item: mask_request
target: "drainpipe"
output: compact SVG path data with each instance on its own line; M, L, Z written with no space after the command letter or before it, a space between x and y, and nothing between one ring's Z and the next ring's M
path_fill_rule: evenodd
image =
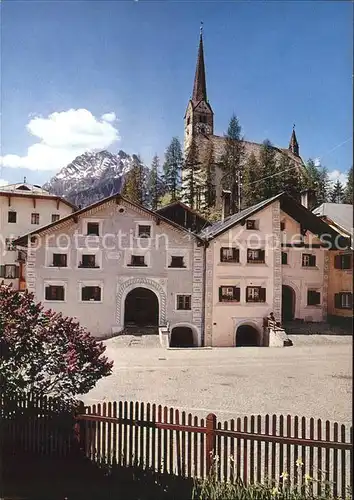
M206 250L209 245L210 244L206 241L203 246L203 269L202 290L202 305L201 326L201 346L204 347L205 345L205 305L206 283Z

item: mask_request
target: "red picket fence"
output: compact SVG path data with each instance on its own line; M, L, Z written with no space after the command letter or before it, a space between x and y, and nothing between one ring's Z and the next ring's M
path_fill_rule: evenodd
M252 416L221 422L211 413L204 419L188 413L154 404L140 402L111 402L85 407L82 402L74 411L71 405L51 398L29 395L9 400L0 399L0 415L2 435L1 446L8 452L21 451L53 456L66 456L80 450L93 461L122 466L137 466L187 477L205 477L212 469L221 480L240 478L247 483L277 480L286 473L292 484L299 487L304 484L306 474L312 478L310 484L315 494L323 493L324 484L329 483L334 494L344 497L347 489L352 487L353 445L352 428L327 421L280 415Z
M330 484L334 494L344 496L347 489L352 487L353 444L352 428L326 421L287 416L252 416L218 423L215 415L209 414L205 420L178 410L148 403L130 402L110 402L86 407L82 405L78 417L80 446L92 460L104 460L109 463L124 466L136 465L188 477L205 477L212 468L221 480L239 477L245 482L262 482L268 479L279 481L280 476L286 473L295 486L300 486L311 477L310 484L314 492L320 494L324 484Z

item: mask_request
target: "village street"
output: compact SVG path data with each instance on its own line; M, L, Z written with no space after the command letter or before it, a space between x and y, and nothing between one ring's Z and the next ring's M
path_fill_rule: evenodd
M228 348L167 350L157 347L119 347L123 344L119 337L106 341L107 356L115 362L112 375L98 382L97 386L82 398L86 404L122 400L151 402L185 410L202 417L213 411L220 418L226 420L240 416L255 414L288 414L325 419L351 425L352 391L352 340L350 336L293 336L294 346L286 348Z

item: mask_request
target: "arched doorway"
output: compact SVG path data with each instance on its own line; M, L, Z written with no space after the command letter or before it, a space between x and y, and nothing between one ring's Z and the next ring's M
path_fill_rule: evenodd
M255 327L248 325L242 325L237 328L236 335L236 347L247 346L260 346L260 336L258 331Z
M170 347L194 347L194 340L192 328L184 326L179 327L174 327L171 332Z
M158 326L159 310L158 298L155 293L148 289L140 287L136 287L127 294L125 301L124 326L137 326L141 327L154 326Z
M294 319L295 313L295 294L294 289L287 285L283 285L282 288L282 321L291 321Z

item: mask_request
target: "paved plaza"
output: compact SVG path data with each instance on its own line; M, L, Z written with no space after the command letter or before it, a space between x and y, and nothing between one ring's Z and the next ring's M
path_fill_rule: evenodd
M349 424L352 420L352 337L314 336L293 336L294 347L283 348L244 348L182 349L168 350L157 347L124 347L119 337L105 341L108 358L114 360L113 374L99 382L91 392L82 398L87 404L121 400L150 402L175 407L203 417L213 411L220 418L225 419L254 414L288 414L319 418Z

